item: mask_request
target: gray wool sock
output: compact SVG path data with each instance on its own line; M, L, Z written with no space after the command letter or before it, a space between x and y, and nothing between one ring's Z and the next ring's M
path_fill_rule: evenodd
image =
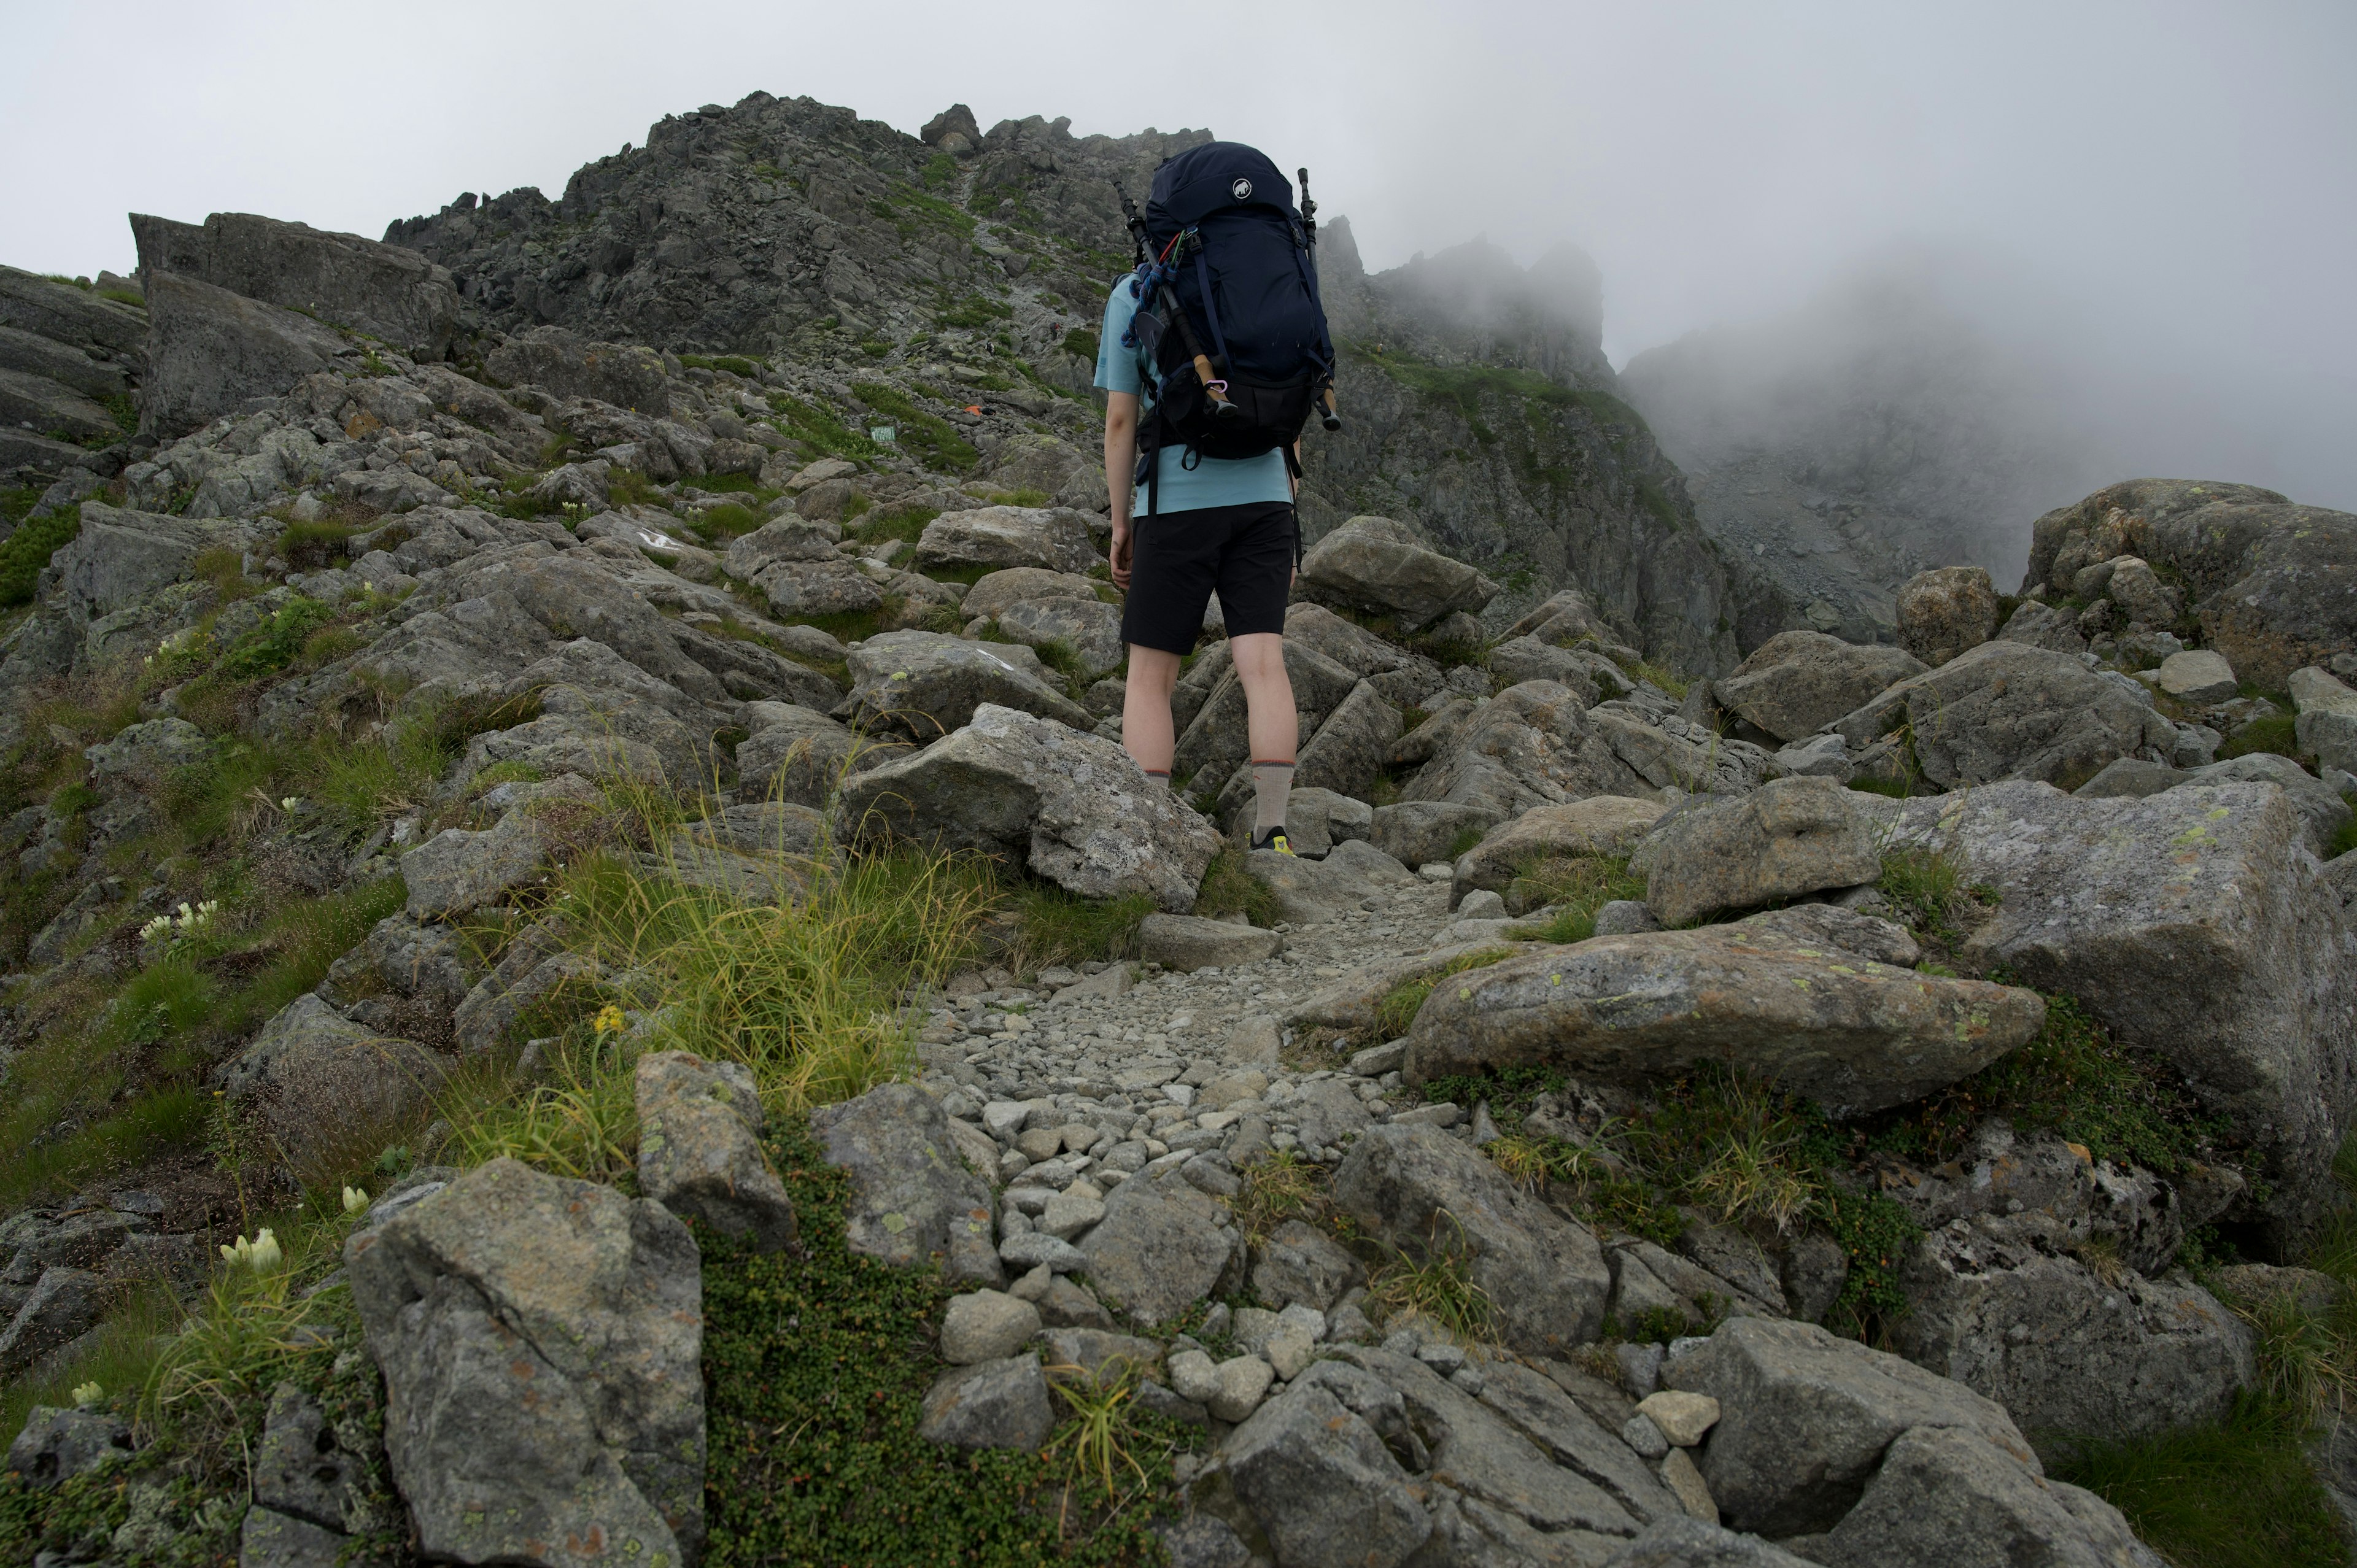
M1170 791L1170 773L1167 770L1144 770L1149 789L1166 794Z
M1289 792L1295 766L1292 762L1255 762L1252 763L1256 807L1254 837L1285 826Z

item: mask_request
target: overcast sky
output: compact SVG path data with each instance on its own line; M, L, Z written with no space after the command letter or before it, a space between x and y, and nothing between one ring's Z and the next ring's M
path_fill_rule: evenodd
M2306 487L2309 499L2357 507L2357 3L1758 4L1545 3L1186 5L931 4L418 0L393 10L264 3L64 5L0 0L0 50L13 66L0 112L0 262L69 274L131 267L127 209L198 220L212 210L248 210L377 236L390 220L436 209L459 192L536 185L554 196L578 164L635 142L663 114L763 90L843 104L909 131L957 99L979 118L1070 115L1076 134L1203 125L1309 167L1326 213L1350 215L1371 268L1483 233L1525 259L1566 238L1594 253L1607 280L1606 347L1615 360L1700 326L1774 314L1895 242L1968 255L1990 311L2065 327L2141 383L2181 378L2234 423L2263 482Z

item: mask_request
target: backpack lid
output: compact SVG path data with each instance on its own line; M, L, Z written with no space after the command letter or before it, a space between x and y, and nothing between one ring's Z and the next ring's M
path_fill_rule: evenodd
M1215 213L1248 206L1270 208L1290 219L1297 220L1290 184L1263 152L1243 144L1213 141L1189 148L1165 161L1156 172L1145 214L1150 232L1162 237L1197 224Z

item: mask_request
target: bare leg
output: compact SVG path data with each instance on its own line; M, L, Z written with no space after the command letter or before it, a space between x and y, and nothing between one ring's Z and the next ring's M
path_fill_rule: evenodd
M1180 671L1181 655L1131 644L1125 693L1123 736L1124 746L1142 769L1167 776L1171 768L1175 740L1170 697Z
M1262 762L1293 762L1298 740L1298 724L1294 697L1284 659L1282 634L1247 634L1229 639L1233 664L1247 697L1250 759ZM1132 689L1134 693L1136 665L1133 658Z

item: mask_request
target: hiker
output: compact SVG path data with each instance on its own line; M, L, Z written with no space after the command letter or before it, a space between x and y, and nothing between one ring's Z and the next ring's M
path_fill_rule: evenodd
M1217 592L1236 674L1246 694L1255 808L1250 848L1292 855L1284 826L1299 731L1282 639L1286 607L1301 549L1296 513L1301 428L1322 400L1330 429L1333 360L1312 262L1315 203L1295 211L1290 187L1265 156L1240 144L1209 143L1179 154L1158 168L1144 217L1123 193L1139 269L1115 282L1105 309L1094 383L1108 393L1103 455L1112 510L1111 578L1127 595L1121 635L1129 647L1123 743L1147 777L1168 789L1176 739L1169 700L1182 664L1200 636L1209 596Z

